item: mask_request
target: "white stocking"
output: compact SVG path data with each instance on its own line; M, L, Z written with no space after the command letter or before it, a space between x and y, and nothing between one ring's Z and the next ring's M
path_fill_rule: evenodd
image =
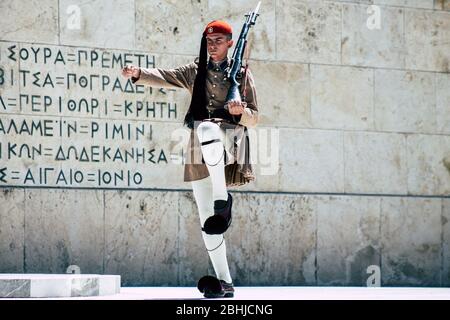
M226 247L225 240L223 235L209 235L202 231L204 242L216 274L217 278L231 284L232 281L226 256ZM212 185L210 177L190 182L192 183L194 197L195 198L199 214L201 224L202 228L206 219L214 214L213 195Z
M197 135L200 141L203 158L207 167L212 181L213 197L213 201L220 200L228 201L228 196L225 177L225 163L224 155L225 151L224 146L224 133L217 124L210 122L202 122L197 129ZM203 146L202 143L208 143Z

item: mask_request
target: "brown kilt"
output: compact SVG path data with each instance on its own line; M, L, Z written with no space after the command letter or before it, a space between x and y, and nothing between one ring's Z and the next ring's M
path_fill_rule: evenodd
M255 180L255 177L251 163L250 150L250 141L247 128L245 126L234 124L222 119L214 118L216 119L206 119L203 121L211 121L218 124L224 133L225 139L224 143L225 147L225 175L227 187L240 186ZM196 129L191 129L186 156L186 160L184 168L184 181L187 182L198 180L208 177L209 173L206 164L204 163L199 140L196 133Z

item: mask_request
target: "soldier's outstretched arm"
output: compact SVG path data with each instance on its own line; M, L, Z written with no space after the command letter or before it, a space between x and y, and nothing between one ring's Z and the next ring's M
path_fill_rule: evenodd
M142 68L131 65L126 66L122 70L122 75L127 78L131 78L133 83L139 85L146 85L155 87L176 88L185 88L192 91L192 89L197 70L197 66L195 63L191 63L174 69L148 68Z

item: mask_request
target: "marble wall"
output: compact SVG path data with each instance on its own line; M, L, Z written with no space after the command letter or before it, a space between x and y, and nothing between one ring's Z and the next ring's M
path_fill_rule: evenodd
M264 0L257 23L250 33L250 67L255 77L260 115L258 128L251 130L256 140L253 149L257 181L231 190L235 198L234 223L227 235L228 258L236 285L366 285L370 266L379 266L382 286L450 286L450 75L450 1L446 0L293 0ZM201 237L198 215L190 184L183 181L183 170L173 138L185 139L182 123L190 98L186 91L133 86L120 77L120 66L128 62L145 67L169 68L188 63L198 54L201 30L211 19L227 19L238 34L245 12L256 6L256 1L203 0L191 2L144 0L96 0L87 2L72 0L3 0L0 4L0 273L64 273L69 265L78 265L83 273L121 274L123 285L193 286L199 277L212 270ZM101 158L102 148L147 152L143 161L124 161ZM112 138L109 125L132 126L132 138L118 133ZM107 178L123 171L132 177L113 184ZM79 156L60 158L59 147L66 151L72 146ZM48 125L50 134L39 134L38 125ZM30 156L24 146L44 149ZM69 136L65 125L78 126ZM83 161L82 149L87 150L88 161ZM76 171L83 173L83 181L77 179ZM135 128L146 131L139 138Z

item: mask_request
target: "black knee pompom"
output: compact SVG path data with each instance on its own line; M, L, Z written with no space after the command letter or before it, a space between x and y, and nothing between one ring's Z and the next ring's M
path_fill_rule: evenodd
M213 215L208 218L205 222L203 230L208 234L213 235L222 234L228 229L229 225L229 223L223 216L219 215Z

